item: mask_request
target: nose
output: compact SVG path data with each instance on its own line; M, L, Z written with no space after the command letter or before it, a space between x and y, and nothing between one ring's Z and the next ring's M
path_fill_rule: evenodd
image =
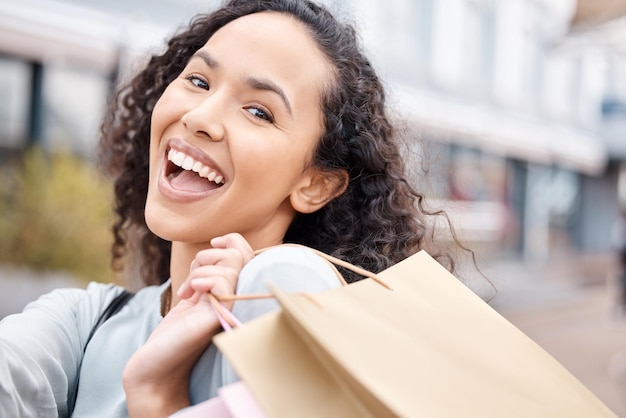
M222 106L217 95L213 94L207 97L205 97L192 105L192 106L183 116L181 120L184 126L195 135L217 142L224 139L225 131L222 118Z

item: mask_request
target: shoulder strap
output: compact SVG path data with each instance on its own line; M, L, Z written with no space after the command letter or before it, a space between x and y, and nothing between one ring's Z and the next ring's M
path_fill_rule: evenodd
M93 336L99 327L110 318L121 310L126 303L134 296L134 294L124 289L120 294L118 294L104 310L92 329L88 337L83 350L86 350L86 348Z
M99 327L103 324L110 318L121 310L126 303L135 295L125 289L117 295L104 310L91 330L83 349L83 356L90 341ZM68 401L68 409L70 416L74 409L79 383L80 369L79 369L74 383L73 394ZM82 365L82 358L81 363Z

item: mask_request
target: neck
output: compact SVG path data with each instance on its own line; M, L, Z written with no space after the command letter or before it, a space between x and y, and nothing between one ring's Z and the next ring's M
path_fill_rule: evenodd
M191 264L197 253L203 249L210 248L208 245L201 246L197 246L179 242L172 242L172 247L170 264L171 284L171 306L175 306L179 301L177 294L179 288L189 275Z

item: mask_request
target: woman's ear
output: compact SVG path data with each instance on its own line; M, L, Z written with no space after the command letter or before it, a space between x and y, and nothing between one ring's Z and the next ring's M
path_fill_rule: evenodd
M346 189L348 184L349 178L348 172L343 169L338 169L330 171L323 171L317 168L310 168L303 176L301 181L290 196L290 201L292 206L297 212L304 213L312 213L318 210L334 198L342 194Z

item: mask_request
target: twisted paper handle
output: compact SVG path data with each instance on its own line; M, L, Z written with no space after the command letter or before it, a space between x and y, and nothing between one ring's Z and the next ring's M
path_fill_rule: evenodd
M229 310L219 301L215 295L209 293L208 296L211 303L211 307L218 319L222 327L226 331L230 331L231 329L241 325L242 324L236 316Z
M251 300L276 297L271 293L264 293L262 294L249 294L243 295L221 296L218 297L212 294L209 294L211 305L223 328L228 331L242 324L221 302L226 302L242 300ZM370 278L382 286L390 290L394 289L376 274L315 249L299 244L281 244L280 246L288 246L306 248L327 261L336 274L343 286L348 284L334 265L338 265L365 277ZM321 307L321 303L310 293L301 293L301 295L306 297ZM268 250L279 246L273 246L253 251L257 255Z

